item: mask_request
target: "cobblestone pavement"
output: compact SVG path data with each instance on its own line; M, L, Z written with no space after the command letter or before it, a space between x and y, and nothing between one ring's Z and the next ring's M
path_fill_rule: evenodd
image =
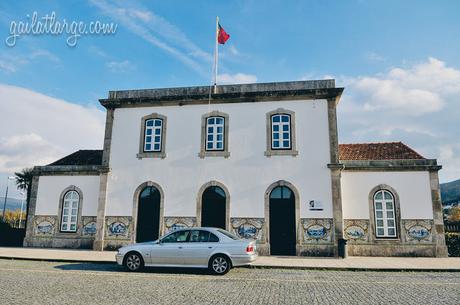
M8 260L0 259L0 304L173 304L189 305L196 304L334 304L459 304L460 292L460 273L434 272L370 272L264 269L237 268L232 270L226 276L212 276L203 271L190 269L149 269L141 273L127 273L115 264L66 263Z

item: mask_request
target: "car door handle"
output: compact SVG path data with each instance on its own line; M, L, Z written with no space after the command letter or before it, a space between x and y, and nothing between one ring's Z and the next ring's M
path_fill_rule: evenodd
M179 246L178 249L182 249L182 246Z
M211 249L214 248L210 246L207 248Z

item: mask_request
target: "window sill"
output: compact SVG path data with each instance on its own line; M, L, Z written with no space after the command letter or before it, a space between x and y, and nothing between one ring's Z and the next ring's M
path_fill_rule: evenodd
M166 153L164 152L142 152L140 153L139 153L135 156L139 159L148 158L159 158L163 159L166 158Z
M398 237L393 238L387 237L378 237L380 238L374 237L372 241L369 242L373 243L372 242L376 244L398 244L402 243L401 239Z
M229 158L230 156L230 152L226 151L202 151L197 155L202 159L206 157L220 157Z
M294 157L298 155L299 153L298 151L294 149L290 150L273 150L269 149L271 150L266 150L264 153L264 155L268 157L275 156L287 156L289 155Z
M79 231L75 232L59 232L54 235L54 238L61 238L74 239L81 238L81 235Z

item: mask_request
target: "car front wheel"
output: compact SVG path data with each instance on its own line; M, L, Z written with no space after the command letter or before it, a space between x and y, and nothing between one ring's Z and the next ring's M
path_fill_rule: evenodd
M209 270L214 274L219 275L223 275L227 273L230 269L231 267L231 263L229 259L226 256L222 255L217 255L213 257L212 257L209 264Z
M124 261L124 265L128 270L133 272L141 270L143 268L144 264L142 257L139 253L133 252L127 254Z

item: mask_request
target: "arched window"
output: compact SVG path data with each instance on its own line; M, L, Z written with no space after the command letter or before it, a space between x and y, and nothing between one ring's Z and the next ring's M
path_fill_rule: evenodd
M61 224L60 231L65 232L77 232L78 212L79 212L80 196L76 190L72 190L65 193L63 200L61 218Z
M375 231L376 237L397 237L396 215L395 202L394 197L392 193L386 190L378 190L374 195L373 201L374 207L375 227Z

